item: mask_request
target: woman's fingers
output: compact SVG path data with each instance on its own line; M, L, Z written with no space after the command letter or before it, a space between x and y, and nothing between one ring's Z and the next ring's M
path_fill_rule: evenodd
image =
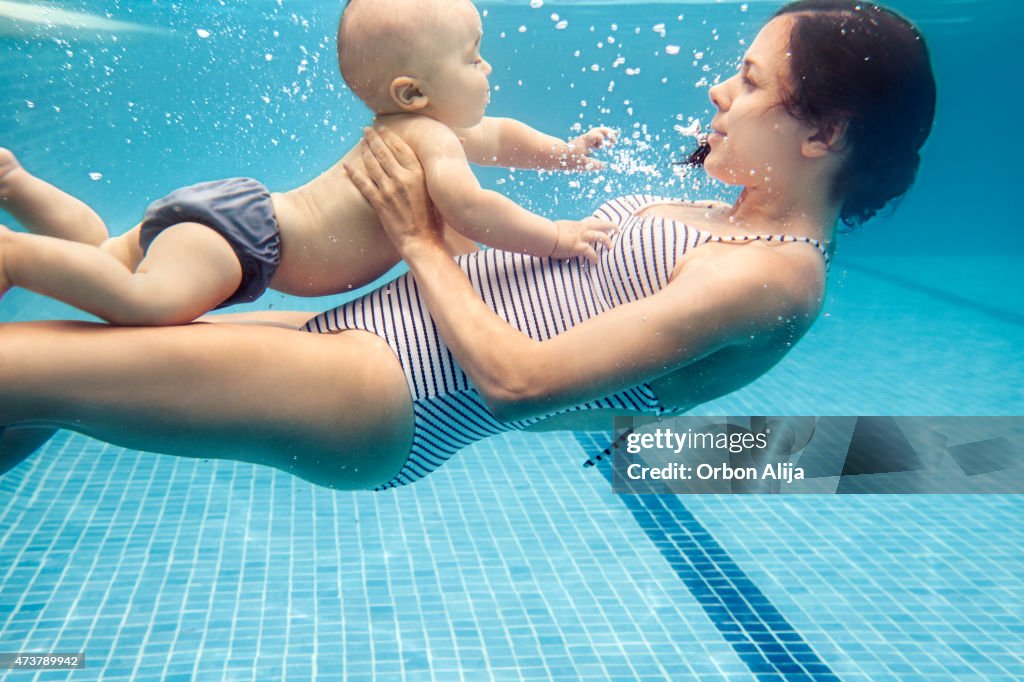
M364 173L355 169L346 163L342 165L351 180L356 187L372 206L376 207L379 203L380 193L376 184Z
M395 179L400 179L403 173L411 172L418 175L422 173L422 168L412 149L397 135L388 129L384 129L380 132L367 127L364 134L368 147L380 164L386 174Z
M417 157L410 146L396 134L389 129L385 128L381 131L380 136L389 148L397 162L406 169L416 171L422 170L422 167Z
M399 170L400 164L395 158L389 145L384 141L379 133L371 128L364 128L364 136L367 147L385 174L394 177Z
M366 172L369 177L383 193L387 194L393 191L394 187L391 176L383 166L375 152L368 146L362 151L362 157Z

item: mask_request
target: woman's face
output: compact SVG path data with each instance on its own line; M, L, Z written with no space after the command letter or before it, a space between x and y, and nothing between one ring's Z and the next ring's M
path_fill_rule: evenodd
M815 133L814 129L790 116L781 104L791 78L788 47L793 18L784 16L772 20L762 29L746 53L740 69L734 76L710 89L710 98L718 110L711 124L712 132L708 140L711 150L703 165L708 174L725 183L750 187L776 186L790 176L790 172L802 158L803 143Z

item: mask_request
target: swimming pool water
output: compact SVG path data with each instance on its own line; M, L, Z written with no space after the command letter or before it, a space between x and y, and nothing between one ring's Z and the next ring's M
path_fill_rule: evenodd
M87 670L39 675L38 679L336 679L1007 680L1024 678L1023 564L1017 496L731 497L635 498L611 494L605 470L581 469L580 461L606 444L603 434L511 434L478 444L415 486L388 493L333 493L269 470L236 463L192 461L132 452L65 432L0 481L0 651L87 651ZM920 23L933 50L940 90L939 113L917 185L895 213L841 240L823 317L783 362L757 383L698 409L699 414L1021 415L1024 411L1024 308L1019 273L1024 256L1013 208L1021 146L1005 115L1021 98L1006 81L1020 10L1016 2L906 2L892 3ZM320 2L230 2L209 6L87 1L60 5L102 19L95 29L54 25L27 36L0 18L0 145L13 147L27 167L93 204L112 226L131 226L149 200L183 183L247 173L283 189L320 172L353 142L367 117L339 82L332 41L340 5ZM518 117L553 134L568 135L572 125L613 125L624 132L610 170L599 177L481 170L484 183L551 217L584 215L607 195L639 190L692 198L730 194L697 178L675 179L668 163L682 155L674 125L708 117L705 81L727 72L776 2L546 3L536 9L524 2L484 2L484 54L494 67L491 114ZM0 301L0 321L81 315L65 307L16 290ZM261 304L315 311L335 303L270 295Z

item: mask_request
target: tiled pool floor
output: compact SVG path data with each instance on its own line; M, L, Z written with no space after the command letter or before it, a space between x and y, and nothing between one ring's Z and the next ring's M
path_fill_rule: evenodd
M1019 679L1024 673L1024 605L1021 498L910 496L734 497L624 498L613 495L602 473L579 467L586 448L575 438L513 434L477 446L413 488L387 493L333 493L267 469L129 452L63 433L51 445L1 480L0 650L86 651L88 669L64 674L69 679L438 679L865 680L907 679ZM778 661L810 662L812 677L768 675L756 660ZM791 647L748 650L751 641L765 645L763 623Z

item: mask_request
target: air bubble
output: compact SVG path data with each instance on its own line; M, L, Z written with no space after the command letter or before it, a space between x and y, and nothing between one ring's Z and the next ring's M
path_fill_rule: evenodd
M196 29L196 33L199 37L204 39L209 38L211 34L208 30L202 29Z

